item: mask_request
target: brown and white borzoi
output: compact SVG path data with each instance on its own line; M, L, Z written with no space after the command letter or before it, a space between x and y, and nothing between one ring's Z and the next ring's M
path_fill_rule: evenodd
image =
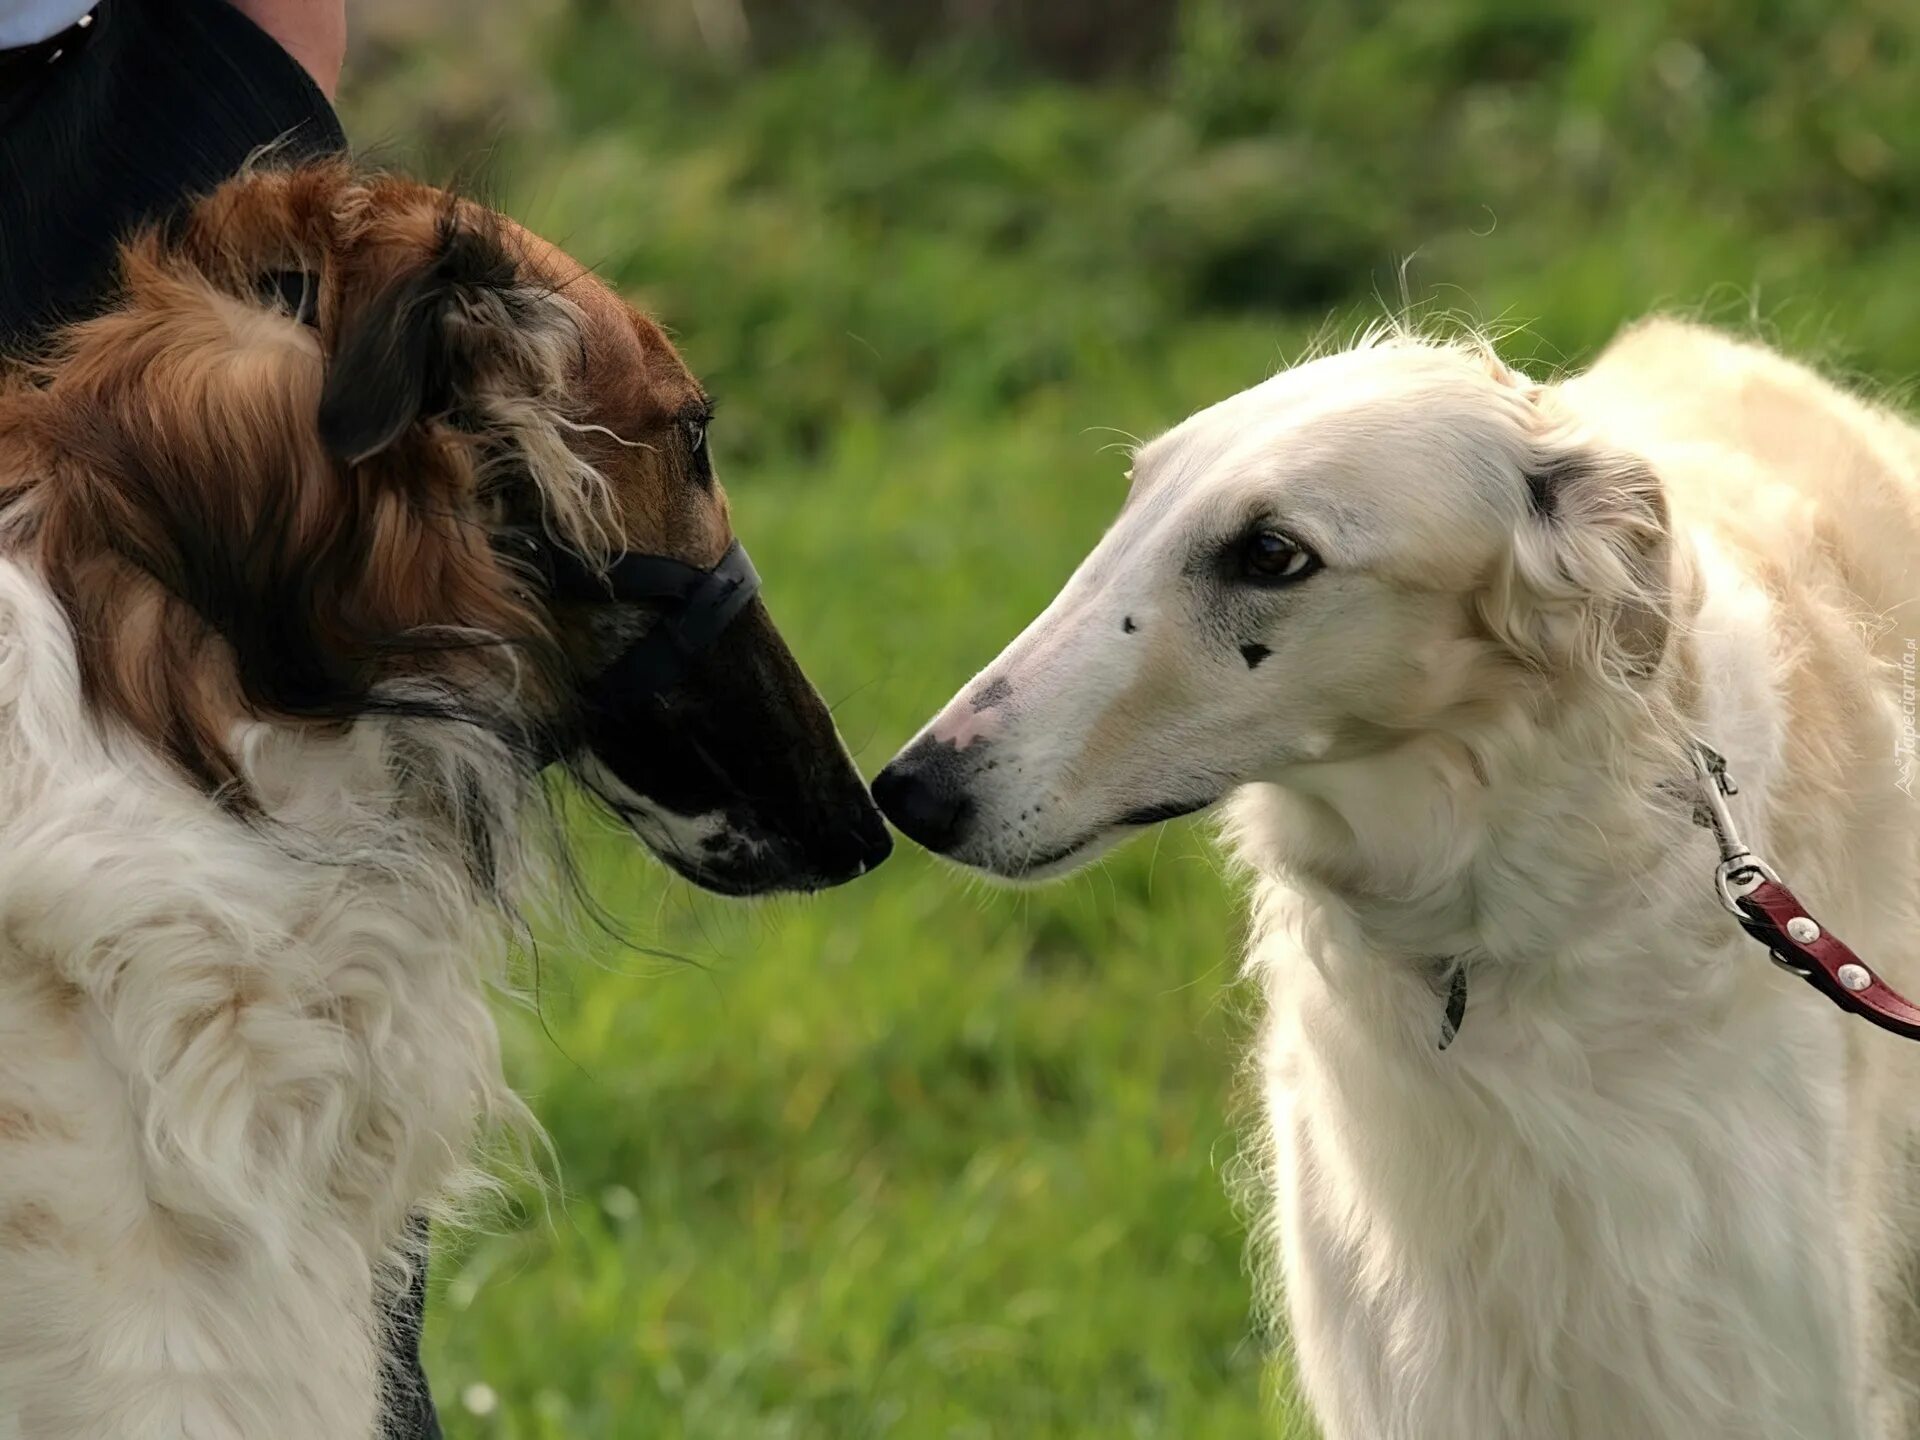
M1910 988L1920 947L1920 810L1910 792L1920 564L1920 433L1772 353L1681 324L1652 323L1625 334L1585 376L1536 386L1481 347L1389 338L1295 368L1195 416L1138 451L1125 509L1057 599L875 782L882 807L909 835L965 864L1015 879L1060 874L1152 821L1230 800L1228 828L1255 883L1251 968L1268 1002L1261 1049L1278 1267L1303 1386L1329 1440L1847 1440L1920 1434L1920 1176L1915 1175L1920 1048L1849 1017L1766 959L1721 909L1688 746L1698 735L1726 753L1741 784L1731 806L1757 847L1840 934Z
M247 175L124 250L124 292L108 313L65 331L50 356L0 377L0 1434L12 1440L369 1440L382 1397L382 1300L406 1275L406 1217L461 1190L477 1132L519 1109L503 1082L484 986L503 954L505 919L542 877L543 768L565 763L667 863L700 884L732 893L835 885L880 861L888 839L825 711L756 601L643 684L625 684L626 660L675 617L594 589L610 562L706 579L733 539L705 442L709 403L660 330L558 251L499 216L421 185L331 165Z

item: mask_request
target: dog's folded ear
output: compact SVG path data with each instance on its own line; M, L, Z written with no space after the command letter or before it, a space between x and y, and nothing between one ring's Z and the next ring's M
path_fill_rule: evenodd
M1524 508L1506 562L1480 600L1483 617L1493 633L1527 663L1549 673L1580 672L1608 682L1631 684L1653 673L1664 654L1673 620L1673 582L1668 510L1661 481L1646 460L1599 443L1544 420L1524 476Z
M442 223L438 252L426 266L389 284L357 311L346 316L329 364L319 407L319 435L329 454L348 465L357 464L390 448L415 422L451 410L471 372L485 300L508 296L515 281L515 265L498 238L450 218Z

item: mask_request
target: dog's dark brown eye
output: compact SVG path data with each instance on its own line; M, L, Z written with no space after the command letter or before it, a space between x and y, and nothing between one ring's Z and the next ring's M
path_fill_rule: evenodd
M1254 583L1270 585L1293 582L1304 578L1320 567L1317 557L1298 542L1275 529L1260 527L1249 532L1241 546L1240 566L1244 578Z
M695 482L704 488L712 486L713 474L711 459L708 448L708 432L710 417L706 415L683 416L678 422L688 449L690 472Z

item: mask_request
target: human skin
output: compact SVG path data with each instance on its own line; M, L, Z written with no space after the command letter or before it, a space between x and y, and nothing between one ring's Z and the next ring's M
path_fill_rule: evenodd
M344 59L347 30L345 0L232 0L233 4L270 35L308 72L328 100L334 100Z

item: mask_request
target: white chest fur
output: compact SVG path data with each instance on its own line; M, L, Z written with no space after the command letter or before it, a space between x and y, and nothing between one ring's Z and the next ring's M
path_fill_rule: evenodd
M1576 1015L1519 1016L1514 1000L1476 992L1466 1030L1448 1053L1389 1053L1316 984L1276 1009L1268 1039L1267 1089L1284 1282L1303 1371L1329 1437L1423 1437L1803 1436L1855 1434L1848 1394L1852 1277L1836 1258L1832 1225L1844 1182L1838 1015L1786 1025L1765 1006L1713 1030L1651 1017L1635 1043L1602 1054L1571 1031ZM1642 957L1698 965L1698 954Z
M371 736L290 756L267 756L290 829L276 838L226 817L136 746L102 739L81 708L72 650L54 606L31 577L0 563L0 1244L0 1434L47 1437L347 1440L372 1434L381 1391L377 1290L391 1279L409 1208L457 1186L476 1126L487 1109L508 1105L480 975L500 942L455 865L413 853L381 804L381 760ZM338 863L301 857L302 836Z

